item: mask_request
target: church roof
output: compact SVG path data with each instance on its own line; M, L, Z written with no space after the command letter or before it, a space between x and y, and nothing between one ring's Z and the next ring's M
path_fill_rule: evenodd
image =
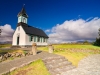
M21 16L28 17L28 14L27 16L24 6L21 11L18 13L18 17Z
M20 24L19 22L17 26L20 26L21 25L24 30L26 34L35 35L44 37L49 38L42 29L36 28L28 25L24 23L20 22Z

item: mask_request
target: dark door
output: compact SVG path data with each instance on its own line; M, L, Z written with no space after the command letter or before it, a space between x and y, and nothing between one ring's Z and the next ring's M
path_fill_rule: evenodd
M17 45L19 45L19 35L17 38Z

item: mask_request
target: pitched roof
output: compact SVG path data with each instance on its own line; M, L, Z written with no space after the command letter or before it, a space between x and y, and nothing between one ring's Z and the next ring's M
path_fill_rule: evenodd
M24 6L21 11L18 13L18 17L21 16L28 17L28 14L27 16Z
M45 33L44 31L38 28L33 27L21 22L20 23L19 22L17 26L20 26L20 24L23 28L26 34L28 34L40 36L44 37L49 38Z

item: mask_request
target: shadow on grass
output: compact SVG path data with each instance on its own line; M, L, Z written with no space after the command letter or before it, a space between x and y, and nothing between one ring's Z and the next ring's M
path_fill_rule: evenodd
M0 52L0 55L3 55L9 53L7 52Z
M93 46L100 47L100 45L97 45L93 44Z

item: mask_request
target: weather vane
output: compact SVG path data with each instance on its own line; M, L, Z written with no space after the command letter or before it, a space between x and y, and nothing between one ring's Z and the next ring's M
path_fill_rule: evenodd
M23 4L23 6L24 8L25 4Z

